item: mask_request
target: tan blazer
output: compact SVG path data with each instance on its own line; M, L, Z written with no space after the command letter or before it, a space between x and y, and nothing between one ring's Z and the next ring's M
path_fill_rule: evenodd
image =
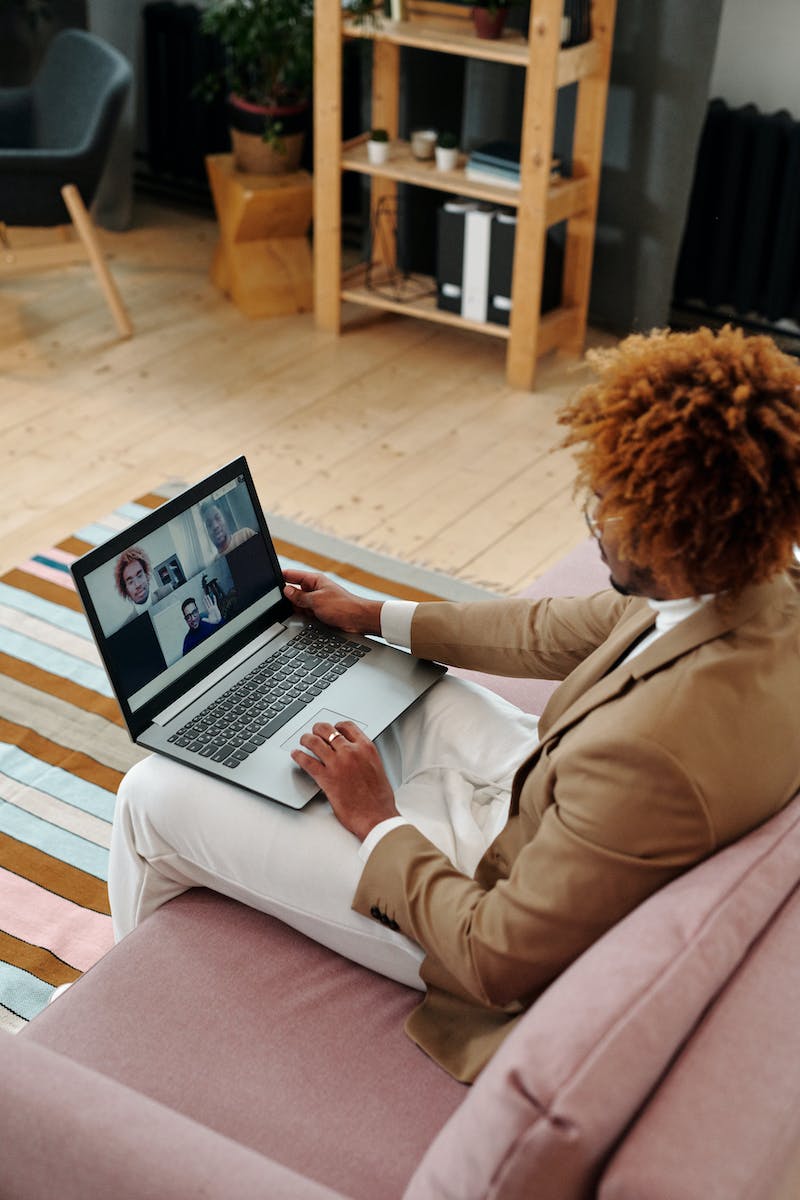
M709 604L623 666L615 663L655 623L648 603L606 591L590 598L419 605L412 626L412 650L417 655L496 674L564 679L541 716L539 744L515 774L508 823L482 860L473 880L463 876L417 829L402 826L384 837L369 857L352 905L358 912L390 920L427 951L422 972L428 991L406 1024L409 1035L458 1079L472 1080L519 1016L561 971L620 918L672 878L768 818L800 789L800 599L785 577L746 590L728 611Z

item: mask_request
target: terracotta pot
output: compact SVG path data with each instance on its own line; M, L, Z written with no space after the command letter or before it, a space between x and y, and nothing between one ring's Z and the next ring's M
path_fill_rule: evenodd
M231 94L228 98L228 110L233 151L236 168L244 172L259 174L282 174L295 171L299 168L309 116L309 104L305 102L289 106L266 107L249 102ZM278 145L264 140L263 135L266 128L273 122L281 123Z
M505 25L508 12L508 7L499 7L493 10L483 7L474 7L471 12L477 37L492 40L499 38Z

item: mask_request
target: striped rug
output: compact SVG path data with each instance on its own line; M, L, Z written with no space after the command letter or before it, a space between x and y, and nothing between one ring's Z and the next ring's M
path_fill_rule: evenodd
M112 938L106 882L108 850L115 795L123 774L142 755L131 743L97 655L68 567L78 556L139 519L181 488L172 484L145 495L32 558L0 579L0 1028L18 1030L47 1004L56 986L74 980L111 947ZM284 566L310 566L342 579L354 592L377 597L390 595L413 599L436 598L437 594L380 577L292 543L275 540Z

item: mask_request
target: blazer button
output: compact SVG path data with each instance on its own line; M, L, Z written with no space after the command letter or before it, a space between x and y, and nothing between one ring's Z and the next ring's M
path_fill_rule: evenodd
M380 920L381 918L381 911L378 906L374 905L370 909L370 913L373 918Z
M390 924L390 920L387 915L387 914L382 912L379 918L382 924L387 926Z
M396 921L392 919L393 920L389 920L388 925L389 928L394 931L398 931L400 927Z

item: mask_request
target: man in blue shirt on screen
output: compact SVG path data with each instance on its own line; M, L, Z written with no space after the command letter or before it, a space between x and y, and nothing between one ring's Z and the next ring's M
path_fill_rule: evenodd
M208 599L208 613L201 615L197 602L194 597L189 597L182 604L182 611L188 627L183 644L183 654L185 655L212 634L223 621L216 600L212 598Z

